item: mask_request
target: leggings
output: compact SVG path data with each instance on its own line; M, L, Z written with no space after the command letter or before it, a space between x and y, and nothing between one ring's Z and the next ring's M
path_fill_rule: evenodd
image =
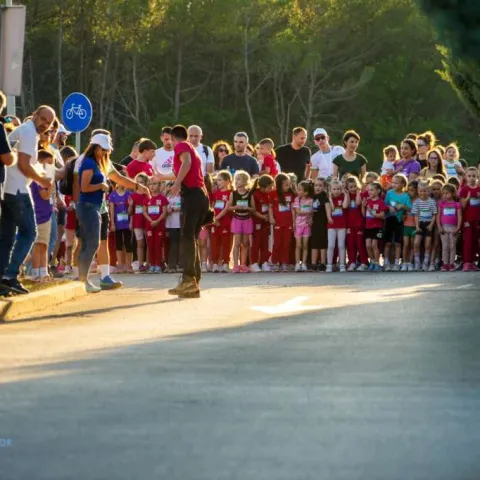
M290 262L290 258L292 239L293 237L292 226L286 227L275 225L274 230L274 242L272 254L272 263L276 265L279 263L287 266Z
M148 249L149 262L151 266L157 267L162 265L164 261L164 253L165 233L165 229L158 225L155 227L151 227L147 229L146 234Z
M364 265L368 263L368 255L366 250L364 234L363 227L352 227L346 231L348 231L346 238L346 242L348 254L349 264L356 263L358 254L360 261L360 263Z
M346 228L339 229L335 229L331 228L333 229L328 229L328 239L327 262L330 266L333 261L334 251L337 242L340 262L340 265L345 265L346 249L345 250Z
M168 260L168 268L171 269L177 268L179 264L180 258L180 242L181 228L167 228L168 244L168 256L166 252Z
M123 230L115 230L116 250L121 252L125 247L126 253L132 253L132 233L128 228Z
M268 262L270 255L269 248L270 224L255 224L254 227L253 239L251 253L251 263L254 264L260 263L261 264Z
M228 265L230 261L230 255L232 248L232 240L233 238L229 228L217 227L213 227L212 234L210 238L211 242L211 251L212 263L217 265L222 263Z
M474 263L476 255L479 249L478 238L479 240L479 224L476 222L464 222L463 229L463 259L464 263Z
M444 234L441 234L442 248L442 260L445 265L453 265L455 261L456 251L457 234L452 232L456 227L452 225L444 225L443 228L445 232Z

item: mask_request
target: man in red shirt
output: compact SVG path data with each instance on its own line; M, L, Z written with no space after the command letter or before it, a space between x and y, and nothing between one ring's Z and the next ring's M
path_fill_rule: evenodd
M171 195L175 196L181 192L182 204L183 225L180 242L184 263L182 282L175 288L168 290L169 294L185 298L198 298L200 294L199 282L201 277L201 267L198 246L198 238L202 225L206 222L209 209L209 201L202 173L201 160L196 150L187 140L188 136L187 130L183 125L178 125L173 128L171 133L174 151L173 171L176 177L175 182L170 191Z
M152 166L150 162L154 158L157 147L157 145L152 141L148 139L142 139L139 144L138 147L139 154L137 159L132 160L127 167L127 173L129 177L133 179L140 173L144 173L150 177L153 176L154 171Z

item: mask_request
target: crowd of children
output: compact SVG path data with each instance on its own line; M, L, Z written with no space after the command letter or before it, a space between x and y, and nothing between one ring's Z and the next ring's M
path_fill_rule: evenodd
M420 171L413 157L415 142L409 138L403 141L399 152L394 145L385 148L381 175L369 171L362 182L357 176L345 174L342 179L318 178L298 182L293 174L279 173L271 140L265 138L257 148L261 175L253 181L247 172L221 170L206 176L206 184L214 214L213 224L203 226L198 239L203 272L224 273L311 271L339 272L388 271L450 271L458 269L475 272L479 248L480 214L480 189L478 171L475 167L464 168L458 161L458 149L452 144L443 152L437 148L429 150L424 168ZM149 187L152 198L114 186L108 197L110 222L110 252L118 272L160 273L181 271L180 231L181 227L181 197L170 194L170 183L157 181L143 173L139 173L135 180ZM74 210L68 209L66 232L66 260L71 263L75 223ZM39 211L45 207L48 191L40 197L35 193ZM35 268L46 268L37 260L34 254ZM34 252L44 251L39 247Z

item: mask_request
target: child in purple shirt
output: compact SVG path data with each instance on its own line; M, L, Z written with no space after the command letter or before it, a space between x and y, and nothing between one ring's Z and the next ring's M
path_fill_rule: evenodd
M395 171L398 173L403 173L407 177L408 181L416 180L420 172L421 168L420 163L414 158L417 152L416 144L413 140L409 139L405 139L401 145L401 159L395 163Z

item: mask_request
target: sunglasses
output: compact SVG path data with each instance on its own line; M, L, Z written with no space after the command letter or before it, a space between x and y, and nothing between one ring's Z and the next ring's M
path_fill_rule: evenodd
M426 147L427 145L428 144L422 143L417 143L417 147Z
M316 137L315 136L315 141L325 140L326 138L326 136L325 135L321 135Z
M227 153L227 150L226 149L222 147L223 148L219 148L218 151L220 153Z

